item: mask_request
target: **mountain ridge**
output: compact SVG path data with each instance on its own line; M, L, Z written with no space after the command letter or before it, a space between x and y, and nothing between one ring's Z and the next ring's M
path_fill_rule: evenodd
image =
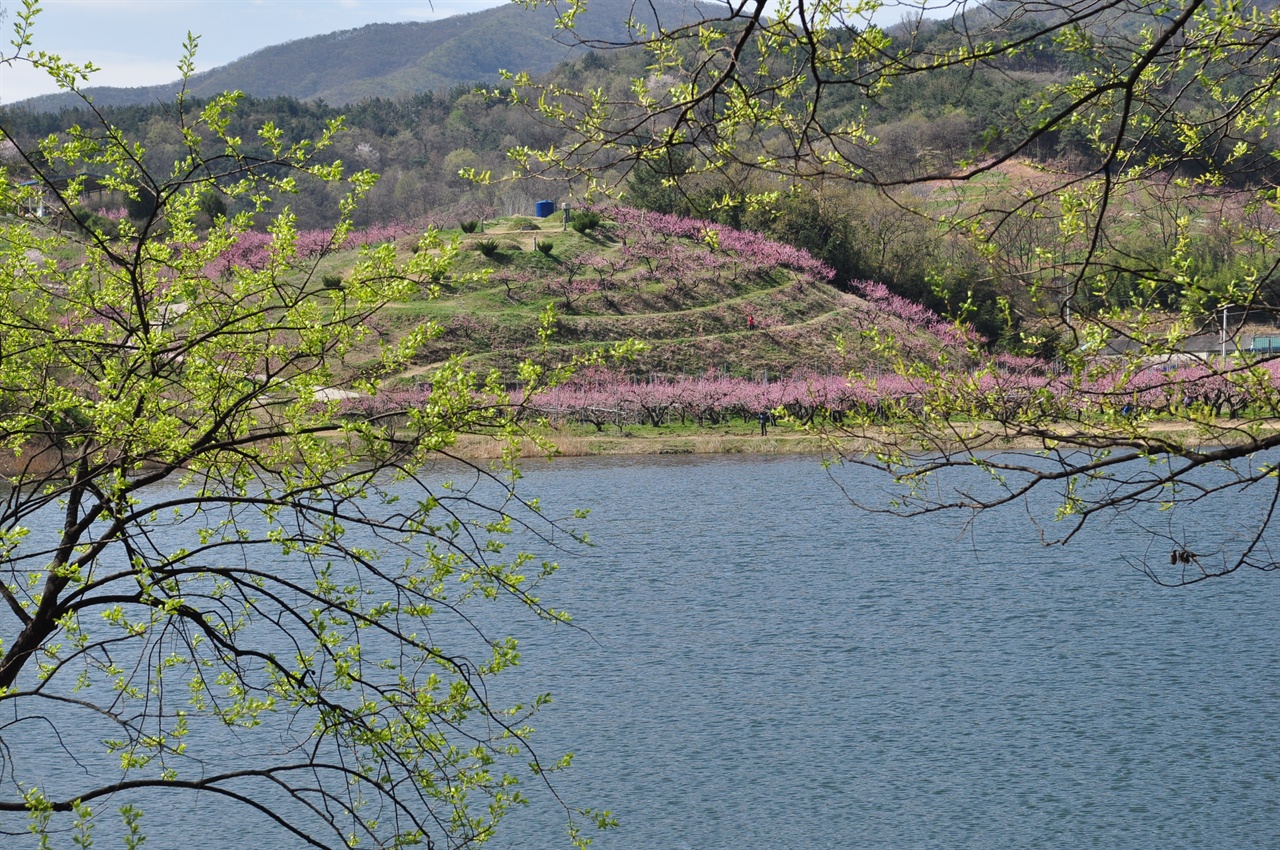
M587 49L577 41L620 42L627 40L626 20L634 14L646 25L679 23L704 18L721 11L695 0L658 0L640 7L628 0L594 0L576 22L574 37L556 29L556 11L546 6L529 9L512 4L427 22L381 23L288 41L252 52L225 65L193 74L187 81L188 94L205 98L234 89L259 98L284 96L342 106L370 97L394 97L470 84L499 82L501 69L542 74ZM172 101L182 87L180 79L169 83L138 87L90 87L85 90L97 106L130 106ZM11 105L39 112L56 112L80 103L75 94L59 93L25 99Z

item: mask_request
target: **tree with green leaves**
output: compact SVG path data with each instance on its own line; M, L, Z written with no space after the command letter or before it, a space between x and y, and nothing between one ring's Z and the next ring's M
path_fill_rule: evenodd
M945 229L963 252L987 258L985 277L962 278L937 267L928 283L961 322L1005 313L1005 350L1042 356L1013 368L979 351L926 364L907 355L902 340L879 334L874 346L916 390L910 399L847 416L832 435L844 460L887 472L899 488L891 510L912 513L951 509L982 511L1048 488L1058 492L1057 525L1043 530L1047 539L1065 540L1097 514L1125 516L1142 526L1145 549L1124 554L1159 582L1185 583L1280 563L1264 534L1280 499L1278 345L1280 335L1279 150L1271 134L1280 101L1280 11L1263 4L1201 0L950 4L896 7L874 0L729 0L691 23L671 8L669 26L633 26L629 43L587 42L597 50L645 50L649 64L630 86L583 90L514 77L514 97L571 135L554 149L515 148L511 154L524 172L551 178L568 171L606 194L623 186L626 173L680 152L690 176L754 172L754 190L722 202L767 208L798 191L822 195L848 183L873 187L895 206ZM1213 536L1222 500L1269 494L1229 535ZM588 0L552 0L567 31Z
M339 286L325 286L321 269L351 235L351 215L376 178L325 159L341 121L313 140L289 144L271 123L260 126L254 146L227 131L239 95L226 93L192 111L182 96L171 114L183 153L165 174L146 168L146 151L105 121L83 123L27 149L15 145L0 185L0 654L0 835L34 834L43 846L141 845L151 824L173 842L209 843L199 824L223 820L290 847L459 847L482 843L524 795L520 781L542 783L559 762L543 763L531 748L529 720L547 698L536 693L498 705L489 688L520 656L506 630L521 616L563 621L538 595L556 564L507 548L512 534L532 543L578 539L516 490L518 411L495 376L477 376L451 361L413 391L391 392L387 383L436 329L426 323L388 341L374 331L375 319L388 303L431 295L458 248L427 232L411 252L390 242L362 247ZM321 243L301 239L286 201L301 181L322 181L341 191L340 223ZM67 91L78 92L91 72L33 48L34 1L17 13L14 49L4 60L43 68ZM78 202L89 183L138 207L107 229ZM494 465L467 463L454 448L464 434L484 434L506 447ZM225 262L242 240L269 234L255 262ZM528 362L520 377L534 388L560 373ZM191 38L181 72L190 76L196 44ZM227 202L210 216L210 196Z

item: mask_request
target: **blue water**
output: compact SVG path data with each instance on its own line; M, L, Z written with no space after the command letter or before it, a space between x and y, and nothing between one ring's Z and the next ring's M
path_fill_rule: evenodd
M855 511L813 457L714 457L530 462L524 484L555 515L586 506L593 549L561 552L562 572L542 590L546 602L573 612L576 628L517 619L500 623L522 637L522 668L492 686L496 703L550 690L556 701L535 719L535 744L546 760L571 749L574 767L554 780L565 804L610 809L621 825L595 837L600 850L843 850L847 848L1272 848L1280 835L1280 576L1248 572L1185 589L1161 589L1131 567L1153 551L1152 535L1129 521L1164 522L1141 514L1094 526L1067 547L1044 547L1021 505L968 524L955 515L906 520ZM244 812L210 795L145 800L148 847L292 849L298 842L248 826ZM532 850L567 847L564 810L534 783L529 807L513 812L490 847ZM1202 541L1248 522L1253 504L1234 497L1214 504L1193 526L1171 529L1181 539ZM251 757L257 742L228 732L212 763ZM868 494L869 479L844 470L839 481L854 494ZM80 750L75 721L52 718L64 740ZM116 850L118 829L103 824L96 849ZM1051 503L1035 502L1032 516L1052 516Z
M538 721L543 747L575 751L574 769L557 781L568 802L611 809L622 825L597 837L599 848L658 848L1149 847L1274 847L1280 838L1280 645L1280 577L1248 572L1184 590L1161 589L1130 567L1150 548L1150 536L1127 523L1100 525L1067 547L1045 548L1020 509L986 516L966 532L957 517L908 520L859 513L848 506L813 458L573 461L530 471L530 490L594 508L589 525L596 547L588 556L566 558L555 596L589 634L561 628L529 632L523 674L553 690L558 700ZM557 810L544 801L515 816L496 847L557 847Z

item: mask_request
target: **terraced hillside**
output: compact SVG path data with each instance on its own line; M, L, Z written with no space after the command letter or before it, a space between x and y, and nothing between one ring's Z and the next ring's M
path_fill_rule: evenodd
M472 234L461 234L460 276L487 270L487 278L460 283L444 280L438 298L399 304L389 315L388 334L397 334L424 320L436 321L444 331L425 348L407 377L412 379L452 356L463 355L473 368L496 368L509 376L521 359L540 356L538 330L548 305L558 314L548 342L551 361L633 338L645 342L645 351L623 367L633 375L652 377L718 373L750 377L873 370L878 364L873 342L877 334L909 338L918 357L936 357L940 350L963 345L955 330L871 284L863 288L872 299L840 291L829 283L830 271L804 252L750 234L687 219L619 209L601 213L603 221L581 233L565 227L559 216L544 220L504 219Z

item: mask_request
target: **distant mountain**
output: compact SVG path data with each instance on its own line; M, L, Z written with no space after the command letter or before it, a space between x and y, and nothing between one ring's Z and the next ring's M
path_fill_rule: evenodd
M256 97L287 96L302 100L322 100L333 105L343 105L374 96L385 97L443 89L460 84L499 81L499 70L543 73L583 50L575 38L555 29L556 12L545 6L532 10L510 3L492 9L428 22L378 24L297 40L262 49L222 67L200 73L188 82L191 93L205 97L236 89ZM651 3L634 3L630 0L592 0L576 22L577 37L606 42L627 40L626 21L631 15L652 27L658 21L664 28L724 13L724 9L687 0L655 0ZM98 87L87 89L99 106L129 106L171 101L179 89L177 83L137 88ZM56 111L79 102L71 95L59 94L26 99L14 105L37 111Z

